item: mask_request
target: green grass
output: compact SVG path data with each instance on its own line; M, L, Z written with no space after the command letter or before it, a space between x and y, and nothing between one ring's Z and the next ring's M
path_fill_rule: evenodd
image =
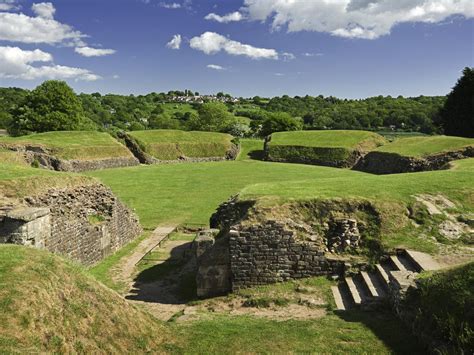
M59 132L49 132L17 137L0 137L0 145L16 145L29 144L42 146L50 149L57 157L70 160L71 159L83 160L128 157L132 156L128 149L107 133L91 131L63 131Z
M474 146L474 139L448 136L430 136L426 137L413 137L398 139L391 143L378 148L376 151L390 153L394 153L402 156L417 157L422 157L436 154L451 151L455 151L470 146Z
M163 160L175 160L183 156L195 158L200 157L224 157L231 147L233 137L227 134L211 132L191 132L175 130L148 130L146 131L134 131L129 133L132 137L136 139L144 151L158 159Z
M242 160L255 159L259 160L263 159L264 141L259 139L241 139L241 150L237 160Z
M329 148L343 148L351 150L368 147L373 148L384 143L384 138L374 132L343 130L333 130L329 131L307 131L285 132L280 132L272 134L271 138L270 146L276 145L295 146Z
M331 354L368 354L419 353L423 352L416 341L400 323L391 314L379 313L365 313L351 312L343 316L329 315L317 320L298 321L294 320L286 321L278 321L247 316L235 316L215 315L203 320L185 323L171 324L171 330L180 340L173 352L183 352L193 354L217 354L256 353L277 354L300 353Z
M285 184L293 180L313 179L315 185L319 185L320 180L325 181L332 178L367 176L363 173L347 170L292 164L269 163L246 160L241 161L186 164L158 165L88 172L89 176L97 177L107 185L124 201L138 213L142 225L147 228L152 228L161 223L173 223L207 225L211 215L219 205L248 185L263 182L272 182L279 181Z
M190 104L184 103L164 103L166 104L162 104L164 111L172 117L176 113L180 113L184 114L187 112L192 112L197 114L197 112Z

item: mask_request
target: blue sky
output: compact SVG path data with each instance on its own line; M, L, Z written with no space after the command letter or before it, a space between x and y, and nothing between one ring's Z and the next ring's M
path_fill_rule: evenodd
M65 79L77 92L139 94L188 88L205 94L223 91L239 96L318 95L357 98L380 95L405 96L448 94L464 67L474 65L474 4L469 0L335 0L331 2L320 0L192 0L113 0L60 0L43 3L23 0L0 0L0 86L14 86L32 88L49 78ZM176 43L167 45L177 34L182 39L178 49Z

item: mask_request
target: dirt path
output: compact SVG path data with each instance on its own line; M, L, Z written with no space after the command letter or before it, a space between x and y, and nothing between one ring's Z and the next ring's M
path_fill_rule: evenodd
M156 228L153 232L150 237L144 240L138 245L133 254L129 257L123 262L119 264L117 268L119 272L115 273L114 281L124 282L131 286L133 283L133 278L135 267L143 258L147 254L161 244L167 237L171 233L176 230L177 226L174 226L160 226Z

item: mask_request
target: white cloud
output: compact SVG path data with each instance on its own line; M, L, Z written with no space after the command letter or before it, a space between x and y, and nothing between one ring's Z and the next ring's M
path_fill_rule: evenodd
M0 77L7 78L30 80L41 79L71 79L87 81L92 81L100 79L100 76L94 74L88 70L79 68L58 65L52 64L53 56L49 53L37 49L32 51L27 50L23 50L17 47L0 46ZM39 66L33 66L34 63L48 63L47 65Z
M319 57L325 55L322 53L311 53L308 52L301 54L306 57Z
M285 74L277 72L278 73L274 73L274 75L280 77L285 76Z
M0 11L6 11L17 10L19 7L20 6L16 4L16 0L0 0Z
M410 22L438 23L453 15L463 15L467 18L474 18L474 7L471 0L336 0L313 0L309 1L297 0L245 0L244 6L241 10L252 20L264 21L268 19L272 19L272 29L279 29L286 26L289 32L306 31L313 31L330 33L335 36L354 38L374 39L388 34L396 24Z
M94 57L110 55L116 53L116 51L112 49L98 49L89 47L85 46L87 47L77 47L75 48L75 52L83 56L88 57Z
M237 11L223 16L213 13L208 14L205 18L207 20L212 20L221 23L238 22L244 20L244 16L239 12Z
M116 74L111 77L114 79L120 79L120 76Z
M296 56L294 54L287 52L283 52L281 55L284 61L290 61L296 59Z
M172 39L168 42L166 46L171 49L178 50L179 50L182 42L182 38L180 34L175 34Z
M52 4L48 3L33 4L33 10L38 16L32 17L19 13L12 13L0 12L0 40L28 43L40 43L55 44L65 42L71 44L78 44L82 43L82 38L87 36L75 30L69 25L60 23L52 18L55 10Z
M223 71L227 69L223 67L222 66L213 64L209 64L208 66L207 64L207 68L219 71Z
M160 7L168 9L178 9L182 8L182 5L178 3L170 3L160 2L159 5Z
M191 48L201 51L208 55L215 54L221 51L224 51L231 55L240 55L249 57L253 59L278 59L278 52L273 49L258 48L256 47L231 40L217 33L211 32L206 32L200 36L192 38L190 41Z
M46 19L53 19L56 11L52 3L48 2L48 3L36 3L32 5L32 11L39 17Z

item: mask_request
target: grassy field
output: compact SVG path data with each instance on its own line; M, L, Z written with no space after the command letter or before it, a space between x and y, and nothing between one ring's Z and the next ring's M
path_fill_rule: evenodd
M386 142L384 138L375 133L365 131L335 130L330 131L308 131L286 132L280 132L272 134L270 145L298 146L328 148L343 148L351 150L360 149L368 150L372 149Z
M354 171L292 164L269 163L247 160L240 161L185 164L158 165L98 171L88 173L89 176L97 177L107 185L130 206L136 210L144 227L149 228L155 227L159 224L178 223L207 225L211 215L219 205L248 185L263 182L274 182L279 181L284 184L296 180L314 179L314 184L318 186L320 180L333 178L365 176L366 174ZM254 150L244 143L242 159L246 159L246 152ZM260 143L256 141L249 141L253 147L259 147Z
M148 130L146 131L135 131L129 133L139 144L145 152L160 160L176 160L183 156L195 158L202 157L224 157L232 145L232 136L225 134L210 132L191 132L175 130Z
M188 112L191 112L197 114L197 112L190 104L184 103L164 103L166 104L162 104L164 111L172 117L175 113L179 113L184 114Z
M67 159L87 160L111 158L128 157L132 156L128 149L107 133L91 131L80 131L68 132L49 132L17 137L0 137L0 145L17 145L27 144L43 146L50 149L54 155L60 158Z
M458 150L468 146L474 146L474 139L448 136L428 136L426 137L413 137L398 139L391 143L378 148L375 150L380 152L393 153L403 156L416 157L422 157L445 152Z

